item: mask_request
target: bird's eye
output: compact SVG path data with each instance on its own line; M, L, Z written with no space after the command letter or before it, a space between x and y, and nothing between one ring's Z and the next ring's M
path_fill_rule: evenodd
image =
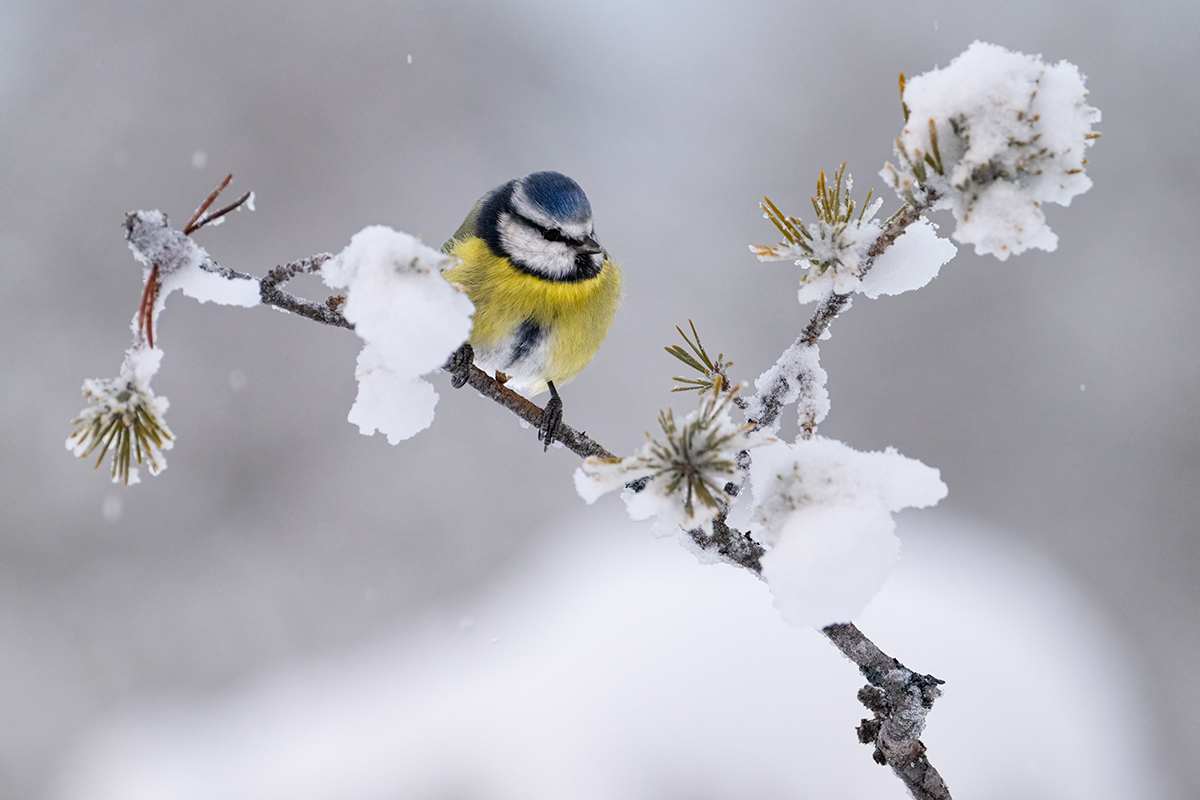
M562 241L564 237L561 231L557 229L546 229L543 234L544 239L548 241L555 242Z

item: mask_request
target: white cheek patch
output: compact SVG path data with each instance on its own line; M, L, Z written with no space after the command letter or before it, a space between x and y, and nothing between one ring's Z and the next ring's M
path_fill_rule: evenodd
M575 251L563 242L548 242L540 232L525 225L508 213L501 213L498 222L498 229L502 246L511 259L529 270L554 278L562 278L571 274L575 268Z

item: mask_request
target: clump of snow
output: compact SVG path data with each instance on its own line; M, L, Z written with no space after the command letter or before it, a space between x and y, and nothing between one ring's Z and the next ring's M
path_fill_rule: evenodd
M152 378L160 368L164 353L162 349L157 347L151 348L143 342L136 342L127 351L120 372L120 379L133 380L139 384L148 386Z
M359 388L357 398L348 415L348 421L358 427L363 435L371 435L378 431L386 435L389 443L394 445L431 426L438 396L431 384L418 377L408 377L398 373L389 367L380 347L369 341L364 346L357 359L355 374Z
M177 288L185 295L201 302L212 302L222 305L250 307L260 304L260 282L256 279L228 278L220 274L204 270L197 266L192 268L181 270L163 280L161 292L164 296Z
M762 557L762 574L773 592L776 607L790 624L819 628L832 623L849 621L859 614L881 587L898 560L899 546L892 513L908 507L934 506L948 492L937 471L891 450L861 453L840 442L817 436L791 445L779 442L756 451L749 472L755 500L751 513L760 526L755 535L772 548Z
M182 269L197 267L208 257L206 252L188 236L169 226L167 216L159 210L130 212L126 218L126 237L128 245L135 258L147 268L158 265L160 277L168 276Z
M365 436L382 431L393 445L430 426L438 395L421 376L438 369L469 336L474 307L470 300L442 277L441 272L453 264L453 260L410 235L382 226L369 226L353 236L349 245L321 268L322 277L329 286L346 289L346 299L342 312L365 342L356 371L360 388L349 418Z
M819 347L797 342L784 352L774 365L759 376L755 382L756 394L746 402L745 414L747 419L759 424L762 432L768 436L777 432L781 423L779 409L796 402L802 424L810 419L813 425L819 424L829 414L830 400L826 387L827 373L819 364Z
M949 241L936 235L936 226L923 217L908 227L904 233L876 258L870 270L862 276L859 290L870 299L876 299L883 294L894 295L924 287L938 274L940 267L953 258L958 249Z
M1092 124L1100 120L1100 111L1088 105L1084 79L1076 66L1064 61L1049 66L1039 58L977 41L947 66L910 79L905 86L903 98L909 113L905 127L895 146L900 166L886 165L882 174L905 200L923 201L931 190L938 196L938 207L950 207L957 223L954 239L974 245L978 254L992 254L1001 260L1034 247L1055 250L1058 239L1045 222L1041 204L1048 201L1068 206L1073 197L1088 190L1093 183L1084 172L1086 150L1093 142Z
M809 263L816 261L825 267L814 266L802 277L797 298L801 304L822 300L833 293L844 294L854 291L859 287L864 265L867 259L867 252L881 232L881 226L873 217L882 202L877 199L868 209L863 218L841 226L831 226L822 221L816 226L817 232L812 243L813 256ZM795 261L799 265L804 265L803 259Z
M594 456L585 459L582 465L576 469L573 478L576 491L588 505L594 504L598 499L609 492L623 488L626 484L650 474L644 471L635 477L631 459L607 459Z
M187 296L202 302L249 307L257 305L260 301L260 283L253 277L234 277L215 270L215 264L205 250L190 237L171 227L165 214L155 210L131 212L126 218L127 242L135 258L149 270L157 265L160 284L153 312L155 319L161 310L167 296L179 288Z

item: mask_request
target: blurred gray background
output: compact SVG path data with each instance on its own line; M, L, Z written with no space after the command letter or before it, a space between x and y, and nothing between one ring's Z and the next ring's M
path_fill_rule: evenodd
M267 309L229 309L172 296L157 333L167 355L154 387L173 401L167 420L179 439L163 475L125 490L63 450L83 378L116 374L142 281L121 235L125 211L159 207L179 224L228 171L235 191L254 189L259 209L197 236L220 263L257 274L295 257L342 248L363 225L385 223L441 244L483 190L535 169L558 169L578 179L593 201L600 240L624 265L626 301L596 362L565 390L566 418L618 453L631 451L663 405L692 402L666 393L677 366L661 349L691 317L711 347L734 359L734 377L754 379L796 335L809 313L795 303L796 269L756 263L745 245L776 240L756 206L762 194L804 216L817 172L848 160L859 198L874 187L902 121L895 76L944 65L976 38L1078 64L1104 117L1088 170L1097 185L1070 207L1046 210L1061 246L1001 263L964 250L926 290L856 303L822 349L834 409L820 431L864 450L890 445L943 471L950 511L983 519L1033 544L1080 581L1118 628L1140 673L1181 796L1200 795L1200 765L1189 747L1200 735L1200 596L1197 257L1197 52L1200 6L1188 0L1141 5L1089 2L618 2L585 6L551 2L158 2L2 0L0 10L0 237L7 288L0 337L0 797L39 797L63 752L93 720L138 699L217 689L284 660L348 646L485 582L537 546L547 521L580 511L566 450L543 455L532 432L489 404L434 377L442 399L433 428L394 448L348 425L357 338Z

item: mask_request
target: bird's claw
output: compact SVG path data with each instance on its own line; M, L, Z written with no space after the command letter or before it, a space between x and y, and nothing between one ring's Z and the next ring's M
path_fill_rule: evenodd
M465 343L451 355L444 368L451 376L451 381L453 388L461 388L467 383L474 358L473 349L469 343Z
M548 381L548 386L551 396L543 410L538 432L538 440L544 443L544 452L548 451L548 447L553 441L562 422L563 414L563 403L552 381Z

